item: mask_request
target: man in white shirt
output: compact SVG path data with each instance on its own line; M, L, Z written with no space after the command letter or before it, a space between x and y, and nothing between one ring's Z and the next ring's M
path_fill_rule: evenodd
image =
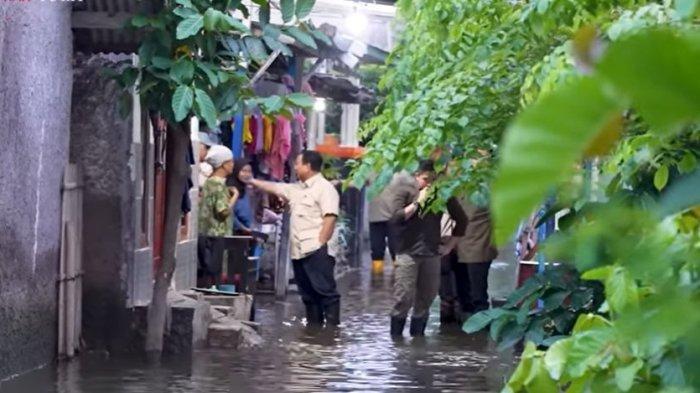
M305 151L296 158L295 169L299 182L291 184L268 182L250 178L250 185L288 200L291 211L291 257L293 261L295 279L307 311L307 320L310 325L323 325L324 320L329 327L339 325L340 305L340 296L336 289L334 270L336 250L331 241L339 211L339 195L334 186L320 174L323 162L321 155L314 151Z

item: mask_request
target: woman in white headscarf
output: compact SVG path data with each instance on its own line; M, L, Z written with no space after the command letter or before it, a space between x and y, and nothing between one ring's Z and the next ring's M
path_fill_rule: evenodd
M226 187L226 178L233 173L234 165L233 156L231 150L224 146L216 145L210 148L206 156L206 161L213 169L211 176L205 181L202 187L199 205L199 234L206 236L230 236L232 232L232 220L231 211L239 196L238 190Z

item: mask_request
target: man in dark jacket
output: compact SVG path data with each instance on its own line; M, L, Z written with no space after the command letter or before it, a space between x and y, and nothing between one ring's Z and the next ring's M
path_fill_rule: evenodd
M429 309L438 292L440 283L441 227L442 212L429 212L426 207L429 187L435 176L432 161L423 161L413 177L405 175L392 184L389 193L393 215L392 220L397 240L397 257L394 292L395 304L391 312L391 336L402 336L409 311L413 308L411 319L410 332L412 336L423 336L429 315ZM452 240L442 248L443 253L452 248L463 234L467 223L466 217L458 201L452 197L447 204L447 210L455 222Z

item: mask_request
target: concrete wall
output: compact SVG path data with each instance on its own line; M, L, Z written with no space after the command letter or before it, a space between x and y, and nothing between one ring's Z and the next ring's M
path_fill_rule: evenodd
M134 191L129 164L133 131L131 118L122 118L118 112L117 103L120 93L117 84L103 76L101 69L111 63L101 58L76 55L74 68L73 103L71 118L70 160L82 168L84 175L84 195L83 262L84 270L83 293L83 336L88 348L119 350L128 334L128 313L127 307L128 281L128 268L133 265L134 253Z
M62 173L68 159L69 122L71 99L71 61L72 43L69 3L29 2L0 2L0 142L0 161L4 167L0 171L0 306L0 381L53 361L56 352L57 320L57 294L56 283L59 259Z

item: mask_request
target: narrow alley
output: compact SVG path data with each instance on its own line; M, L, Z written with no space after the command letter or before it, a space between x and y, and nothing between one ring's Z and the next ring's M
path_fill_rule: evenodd
M307 331L299 317L304 315L303 306L295 294L290 294L286 303L263 298L257 314L265 341L262 348L235 351L210 349L195 352L190 359L166 357L160 365L150 365L141 358L115 359L106 360L96 355L82 356L71 362L60 364L57 369L36 371L0 387L2 392L112 393L121 392L321 392L352 391L491 392L498 391L504 382L503 378L512 370L513 356L509 352L499 353L485 334L466 335L455 326L446 330L439 325L436 306L433 311L430 325L425 338L393 341L388 332L388 311L391 306L391 273L388 269L383 276L371 276L368 269L362 269L367 273L350 272L339 282L343 299L343 325L337 333L326 331L314 334Z

